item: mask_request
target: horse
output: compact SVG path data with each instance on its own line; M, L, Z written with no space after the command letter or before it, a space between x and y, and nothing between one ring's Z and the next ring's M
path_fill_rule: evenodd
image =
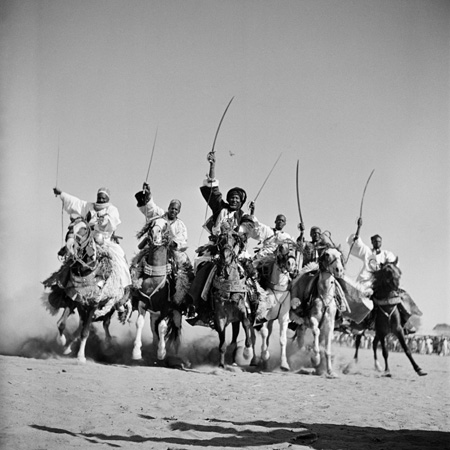
M136 322L136 334L133 345L132 360L142 360L142 334L145 321L146 313L150 312L150 325L153 336L158 360L165 360L167 353L167 346L173 347L177 355L179 349L183 307L183 300L190 276L191 266L189 261L177 264L175 253L171 249L170 229L167 220L160 216L156 216L150 219L138 235L138 239L145 236L141 251L134 260L131 267L133 285L131 294L133 311L138 311L138 316Z
M318 263L318 271L313 275L309 272L305 272L309 267L303 268L298 277L293 281L291 289L291 319L301 326L295 331L299 348L304 348L304 336L307 327L311 329L313 336L313 353L311 360L317 374L321 360L321 346L324 351L327 377L336 379L337 375L332 368L331 348L335 325L335 319L338 308L337 299L345 305L345 296L337 280L344 275L344 266L342 254L337 248L331 247L321 253ZM307 303L305 311L299 316L299 307Z
M273 328L274 321L278 320L279 326L279 331L281 355L281 359L280 366L282 371L289 371L290 367L287 360L286 350L287 346L287 331L289 323L290 303L291 298L290 294L291 280L297 268L295 245L294 241L285 241L277 246L275 254L264 257L257 264L260 274L260 283L267 295L263 302L270 305L264 315L266 320L261 326L259 331L262 339L261 352L261 358L266 365L270 358L269 345L269 341ZM250 365L256 365L256 355L253 347L254 355ZM253 337L253 346L256 340ZM259 328L255 325L254 329Z
M221 232L217 239L217 254L214 260L214 265L210 274L211 285L208 294L208 300L212 306L212 314L213 328L217 331L219 338L219 367L225 368L225 355L227 347L225 341L227 324L232 324L232 340L230 345L233 349L233 363L236 364L237 340L241 323L245 333L244 359L249 359L252 353L252 313L249 301L249 292L251 288L247 283L247 274L245 268L238 260L238 256L244 247L243 238L227 224L222 224Z
M112 258L107 248L103 246L104 240L93 230L93 224L86 219L79 217L71 224L72 234L66 245L65 255L65 261L61 269L53 274L42 284L51 290L47 298L47 306L53 314L60 309L64 310L57 324L58 330L58 339L63 348L63 354L71 353L74 341L68 341L65 333L67 318L77 310L80 319L79 326L76 336L79 336L80 343L77 355L77 359L81 362L86 362L85 349L92 322L101 321L105 332L106 342L108 346L113 342L109 329L112 316L118 307L126 302L129 291L120 285L118 273L112 262Z
M375 366L376 370L381 371L377 358L377 351L378 343L380 343L385 364L384 377L391 377L388 361L389 352L386 343L386 338L389 334L393 334L397 339L406 355L410 361L415 371L419 376L423 376L428 375L416 363L406 342L399 308L402 302L403 291L399 288L401 275L401 271L397 264L397 260L381 264L379 269L372 272L372 284L374 308L373 314L374 318L375 336L373 343L373 349ZM359 345L359 341L357 339L356 356Z

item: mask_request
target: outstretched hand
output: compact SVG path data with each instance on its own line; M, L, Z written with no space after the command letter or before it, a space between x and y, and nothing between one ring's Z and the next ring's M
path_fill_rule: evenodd
M216 161L215 154L214 152L209 152L207 155L207 159L210 164L215 164Z
M54 195L56 196L60 195L62 191L56 187L54 188L53 189Z
M303 223L304 222L300 222L298 225L298 227L299 231L303 233L305 229L305 227Z
M255 209L255 203L256 202L252 201L249 204L250 214L253 215L254 215Z

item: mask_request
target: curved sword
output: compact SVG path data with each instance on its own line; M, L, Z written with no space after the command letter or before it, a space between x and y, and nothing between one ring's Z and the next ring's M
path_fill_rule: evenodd
M373 169L369 176L367 180L364 188L360 206L360 213L359 218L362 218L363 204L366 191L367 187L375 169ZM350 247L349 253L346 262L348 262L350 255L356 239L356 236L358 236L360 228L360 225L358 224L354 239Z
M145 178L145 183L147 183L149 175L150 169L151 166L154 153L156 141L158 131L158 127L156 130L156 131L153 145L151 157L148 168L147 173L146 180Z
M296 184L297 202L299 214L300 222L303 223L303 221L300 204L299 189L299 160L297 160L296 175Z
M215 135L212 147L211 153L214 153L215 151L215 146L217 137L222 123L228 109L230 105L234 98L234 95L229 102L222 116L217 129Z

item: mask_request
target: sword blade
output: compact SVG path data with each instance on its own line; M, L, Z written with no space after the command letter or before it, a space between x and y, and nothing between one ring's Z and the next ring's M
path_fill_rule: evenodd
M272 168L266 178L262 185L253 201L254 202L255 202L267 181L274 169L282 155L282 153L280 153L280 154L272 167Z
M303 223L303 219L302 216L300 203L299 188L299 160L297 160L296 175L296 186L297 202L299 214L300 222Z
M151 157L149 164L145 181L147 183L151 166L155 149L156 140L158 131L158 127L156 130L153 146L152 150Z

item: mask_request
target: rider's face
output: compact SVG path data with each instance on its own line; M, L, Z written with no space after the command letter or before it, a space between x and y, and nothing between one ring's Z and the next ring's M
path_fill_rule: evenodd
M372 239L372 245L375 250L381 249L382 241L383 240L379 237Z
M101 192L97 194L97 203L104 204L102 203L107 203L109 199L108 200L108 196L105 193Z
M321 234L319 231L315 230L313 232L312 230L310 234L312 242L314 242L314 243L319 241Z
M286 224L286 218L282 215L280 215L276 217L275 224L275 229L278 230L282 230Z
M236 210L240 209L241 205L241 201L240 196L236 194L232 194L228 199L228 202L231 210Z
M180 209L176 204L171 204L168 209L167 215L170 220L172 220L176 219L179 213Z

